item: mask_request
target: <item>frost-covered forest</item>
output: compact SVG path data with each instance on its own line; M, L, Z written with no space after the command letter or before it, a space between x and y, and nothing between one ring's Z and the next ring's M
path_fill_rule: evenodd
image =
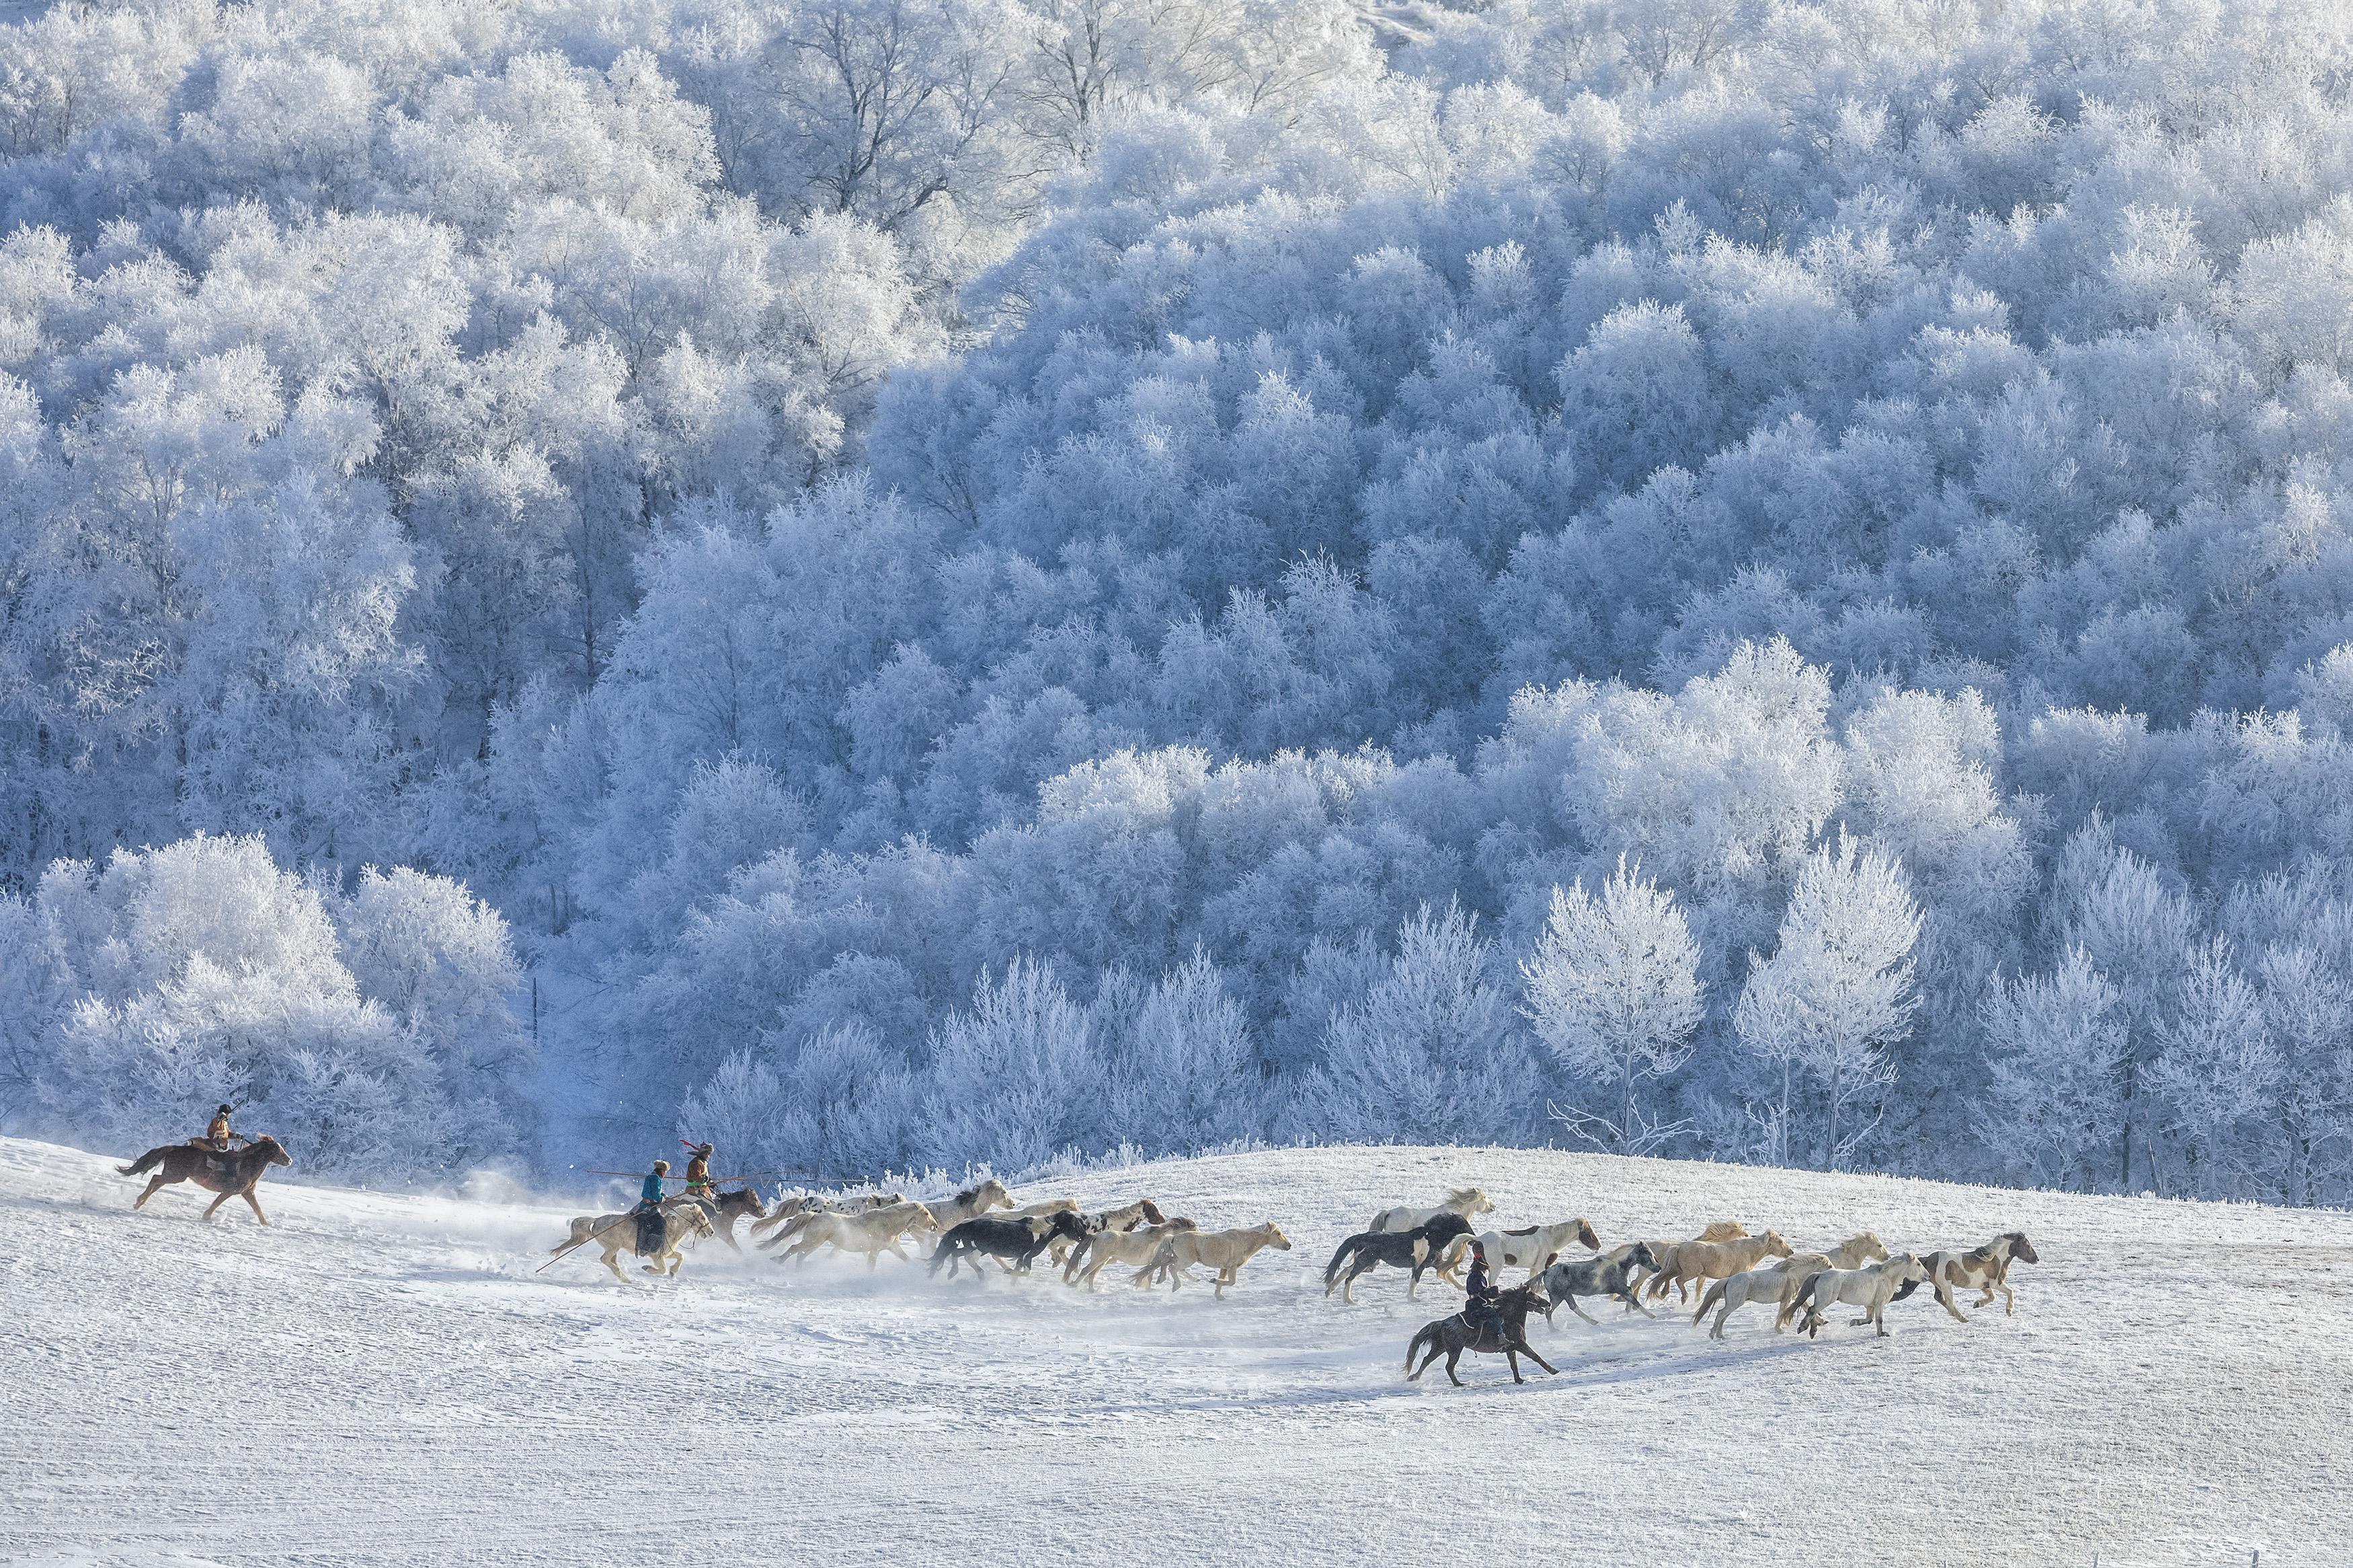
M303 1142L310 1168L411 1179L540 1156L547 1100L572 1085L644 1141L713 1136L736 1166L859 1173L1301 1139L1527 1142L2061 1185L2345 1203L2353 1190L2353 18L2327 0L1501 0L1363 7L1329 0L68 0L0 34L0 1131L134 1141L191 1132L216 1097ZM558 1027L533 1029L532 982L568 999Z

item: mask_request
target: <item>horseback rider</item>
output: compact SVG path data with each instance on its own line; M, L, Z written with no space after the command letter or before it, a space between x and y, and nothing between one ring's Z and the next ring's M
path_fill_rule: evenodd
M642 1257L658 1250L666 1223L662 1208L663 1189L670 1169L668 1161L657 1159L644 1180L638 1203L631 1212L636 1220L636 1249Z
M233 1109L227 1102L218 1106L203 1136L190 1142L216 1152L227 1152L241 1136L232 1133L229 1119Z
M1503 1339L1507 1331L1500 1305L1500 1291L1491 1279L1482 1243L1475 1236L1470 1239L1471 1262L1466 1279L1466 1303L1461 1316L1472 1330Z
M706 1142L699 1145L691 1145L691 1154L685 1170L685 1193L688 1197L706 1201L713 1200L717 1196L715 1187L709 1176L709 1164L714 1151L714 1144Z

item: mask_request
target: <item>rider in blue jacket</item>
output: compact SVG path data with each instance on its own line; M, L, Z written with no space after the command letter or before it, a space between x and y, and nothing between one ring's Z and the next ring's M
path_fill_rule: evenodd
M663 1198L663 1187L670 1167L667 1161L657 1160L653 1164L649 1174L644 1179L638 1207L639 1211L658 1209Z

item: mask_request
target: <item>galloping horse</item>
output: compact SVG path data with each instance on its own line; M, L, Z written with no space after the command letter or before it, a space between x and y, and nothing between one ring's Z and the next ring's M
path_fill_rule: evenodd
M204 1189L219 1194L201 1216L208 1222L220 1205L233 1196L243 1196L263 1226L269 1224L254 1191L269 1165L291 1165L291 1157L273 1136L263 1135L242 1149L223 1152L186 1142L154 1147L130 1164L118 1167L119 1173L134 1177L156 1171L147 1187L133 1203L134 1211L164 1186L192 1180Z
M550 1250L556 1257L593 1242L602 1249L601 1262L624 1284L637 1284L619 1269L617 1258L624 1250L652 1260L643 1265L643 1272L675 1277L683 1262L682 1246L689 1238L708 1237L715 1233L710 1205L696 1200L666 1205L648 1215L636 1210L573 1218L566 1240ZM649 1234L641 1236L639 1221Z
M1456 1386L1463 1386L1455 1370L1464 1352L1505 1355L1515 1383L1525 1383L1519 1370L1518 1358L1524 1354L1552 1375L1558 1372L1535 1351L1526 1339L1526 1320L1531 1310L1543 1309L1546 1301L1537 1285L1526 1284L1501 1291L1495 1302L1504 1328L1500 1339L1491 1328L1473 1329L1463 1313L1425 1324L1409 1343L1404 1361L1409 1381L1416 1381L1442 1352L1446 1357L1446 1373ZM1414 1357L1427 1347L1428 1353L1416 1368Z
M723 1193L710 1198L678 1198L669 1202L691 1202L703 1205L711 1218L716 1236L740 1255L742 1250L733 1235L738 1219L749 1216L756 1223L767 1217L768 1210L755 1191L748 1187Z

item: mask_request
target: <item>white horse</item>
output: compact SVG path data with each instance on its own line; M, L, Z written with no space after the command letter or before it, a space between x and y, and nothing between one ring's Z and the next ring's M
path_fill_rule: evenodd
M947 1199L927 1201L923 1205L932 1217L937 1230L943 1234L956 1226L997 1208L1012 1208L1012 1199L1001 1181L990 1178Z
M1785 1260L1731 1276L1710 1286L1692 1318L1695 1326L1710 1310L1717 1310L1717 1318L1710 1331L1711 1338L1723 1340L1725 1324L1733 1312L1747 1303L1767 1302L1778 1308L1774 1332L1784 1331L1789 1305L1809 1275L1829 1268L1854 1268L1888 1256L1887 1250L1873 1232L1859 1232L1827 1253L1795 1254Z
M822 1247L829 1245L842 1251L863 1253L871 1271L877 1266L880 1254L886 1250L904 1261L914 1261L899 1245L900 1237L910 1234L936 1232L938 1226L926 1205L916 1201L849 1215L819 1214L809 1216L795 1236L792 1248L776 1259L780 1264L789 1258L806 1259Z
M750 1227L764 1248L783 1245L809 1216L821 1213L852 1214L888 1206L907 1201L902 1194L892 1192L846 1195L801 1194L779 1197L776 1205Z
M1495 1205L1482 1187L1452 1189L1440 1205L1426 1207L1398 1205L1377 1213L1365 1229L1370 1232L1398 1231L1415 1228L1443 1213L1455 1213L1468 1219L1494 1211Z
M1145 1196L1116 1207L1082 1216L1090 1234L1087 1239L1074 1243L1058 1236L1047 1248L1052 1265L1062 1268L1066 1283L1071 1281L1085 1260L1094 1237L1105 1234L1122 1234L1134 1231L1139 1226L1158 1226L1169 1223L1153 1198Z
M1786 1260L1737 1273L1713 1283L1692 1317L1695 1326L1713 1310L1718 1316L1710 1330L1710 1338L1722 1341L1725 1323L1734 1311L1754 1301L1785 1305L1810 1275L1832 1267L1833 1259L1827 1253L1812 1252L1793 1255ZM1777 1320L1775 1332L1782 1331L1781 1322Z
M1896 1254L1879 1263L1855 1269L1825 1268L1810 1275L1799 1288L1795 1300L1805 1310L1799 1331L1815 1338L1828 1321L1823 1309L1837 1303L1863 1307L1863 1316L1853 1321L1852 1326L1874 1325L1880 1337L1890 1336L1883 1320L1885 1306L1901 1285L1926 1281L1928 1273L1919 1259L1909 1254Z
M1482 1233L1477 1238L1500 1285L1502 1269L1507 1266L1524 1268L1532 1281L1571 1240L1589 1249L1599 1250L1599 1237L1588 1221L1581 1216L1553 1224ZM1439 1277L1461 1289L1453 1271L1466 1260L1472 1238L1465 1237L1450 1243L1436 1269Z

